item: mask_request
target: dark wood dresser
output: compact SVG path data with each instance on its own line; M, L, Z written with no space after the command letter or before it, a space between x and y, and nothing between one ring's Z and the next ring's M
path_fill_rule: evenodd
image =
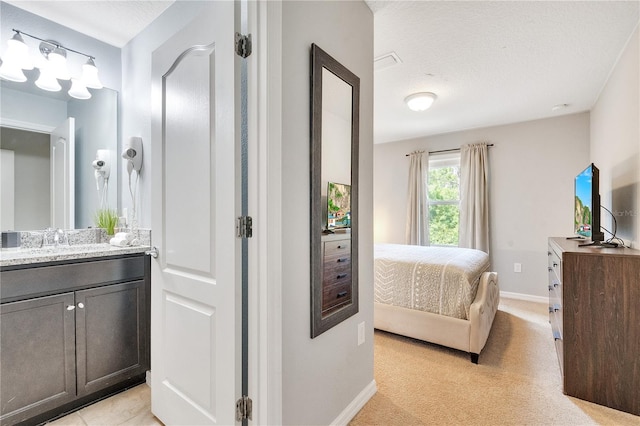
M322 298L322 315L323 317L352 302L351 252L351 239L350 234L335 234L331 235L323 236L323 272L322 281L323 285Z
M550 238L548 247L549 269L549 315L561 370L563 376L564 392L568 395L640 416L640 251L624 248L578 247L579 241L562 238Z

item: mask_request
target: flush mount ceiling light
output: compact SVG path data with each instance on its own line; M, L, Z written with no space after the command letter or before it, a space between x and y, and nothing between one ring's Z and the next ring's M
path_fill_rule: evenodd
M431 92L418 92L420 93L415 93L405 98L405 102L409 108L414 111L424 111L431 107L437 98L435 94Z
M27 80L22 70L32 70L34 66L29 56L28 47L24 41L22 35L41 41L38 49L42 55L37 65L41 73L35 83L37 87L49 91L58 91L62 89L57 80L72 80L67 61L67 53L71 52L87 57L87 61L83 66L82 78L73 79L69 92L70 96L80 99L89 99L91 95L86 88L99 89L104 88L98 77L98 71L93 56L68 48L55 41L43 39L13 28L15 34L7 43L9 47L3 58L0 68L0 78L11 81L22 82Z

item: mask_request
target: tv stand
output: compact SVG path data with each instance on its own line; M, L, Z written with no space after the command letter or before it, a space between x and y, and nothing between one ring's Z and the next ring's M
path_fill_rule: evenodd
M640 298L640 251L623 247L612 249L600 246L578 248L578 242L560 238L549 238L548 259L549 320L563 379L563 391L568 395L640 416L640 369L637 364L640 351L640 328L638 324L640 313L636 307Z

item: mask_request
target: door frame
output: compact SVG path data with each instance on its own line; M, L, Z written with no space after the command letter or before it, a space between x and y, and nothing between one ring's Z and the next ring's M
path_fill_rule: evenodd
M248 58L248 114L249 216L253 217L254 237L249 240L249 394L254 402L253 424L283 424L282 413L282 223L281 219L282 181L281 162L282 138L282 1L277 1L263 2L247 2L248 12L247 32L253 35L253 53Z

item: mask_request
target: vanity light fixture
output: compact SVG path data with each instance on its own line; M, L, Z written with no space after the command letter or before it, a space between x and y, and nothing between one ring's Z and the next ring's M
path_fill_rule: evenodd
M437 98L435 94L431 92L418 92L420 93L415 93L408 96L404 100L408 107L413 111L424 111L431 107Z
M95 57L66 47L55 41L43 39L16 29L12 29L16 34L7 42L8 48L3 58L0 68L0 78L17 82L23 82L27 80L22 70L32 70L34 66L29 57L28 47L24 41L22 35L41 41L39 48L42 57L36 65L41 73L35 83L41 89L49 91L58 91L62 88L57 80L71 80L71 87L68 93L71 97L79 99L89 99L91 95L87 88L99 89L104 88L98 77L98 70L95 64ZM87 57L87 62L82 66L83 70L81 78L72 78L67 63L67 52L72 52Z

